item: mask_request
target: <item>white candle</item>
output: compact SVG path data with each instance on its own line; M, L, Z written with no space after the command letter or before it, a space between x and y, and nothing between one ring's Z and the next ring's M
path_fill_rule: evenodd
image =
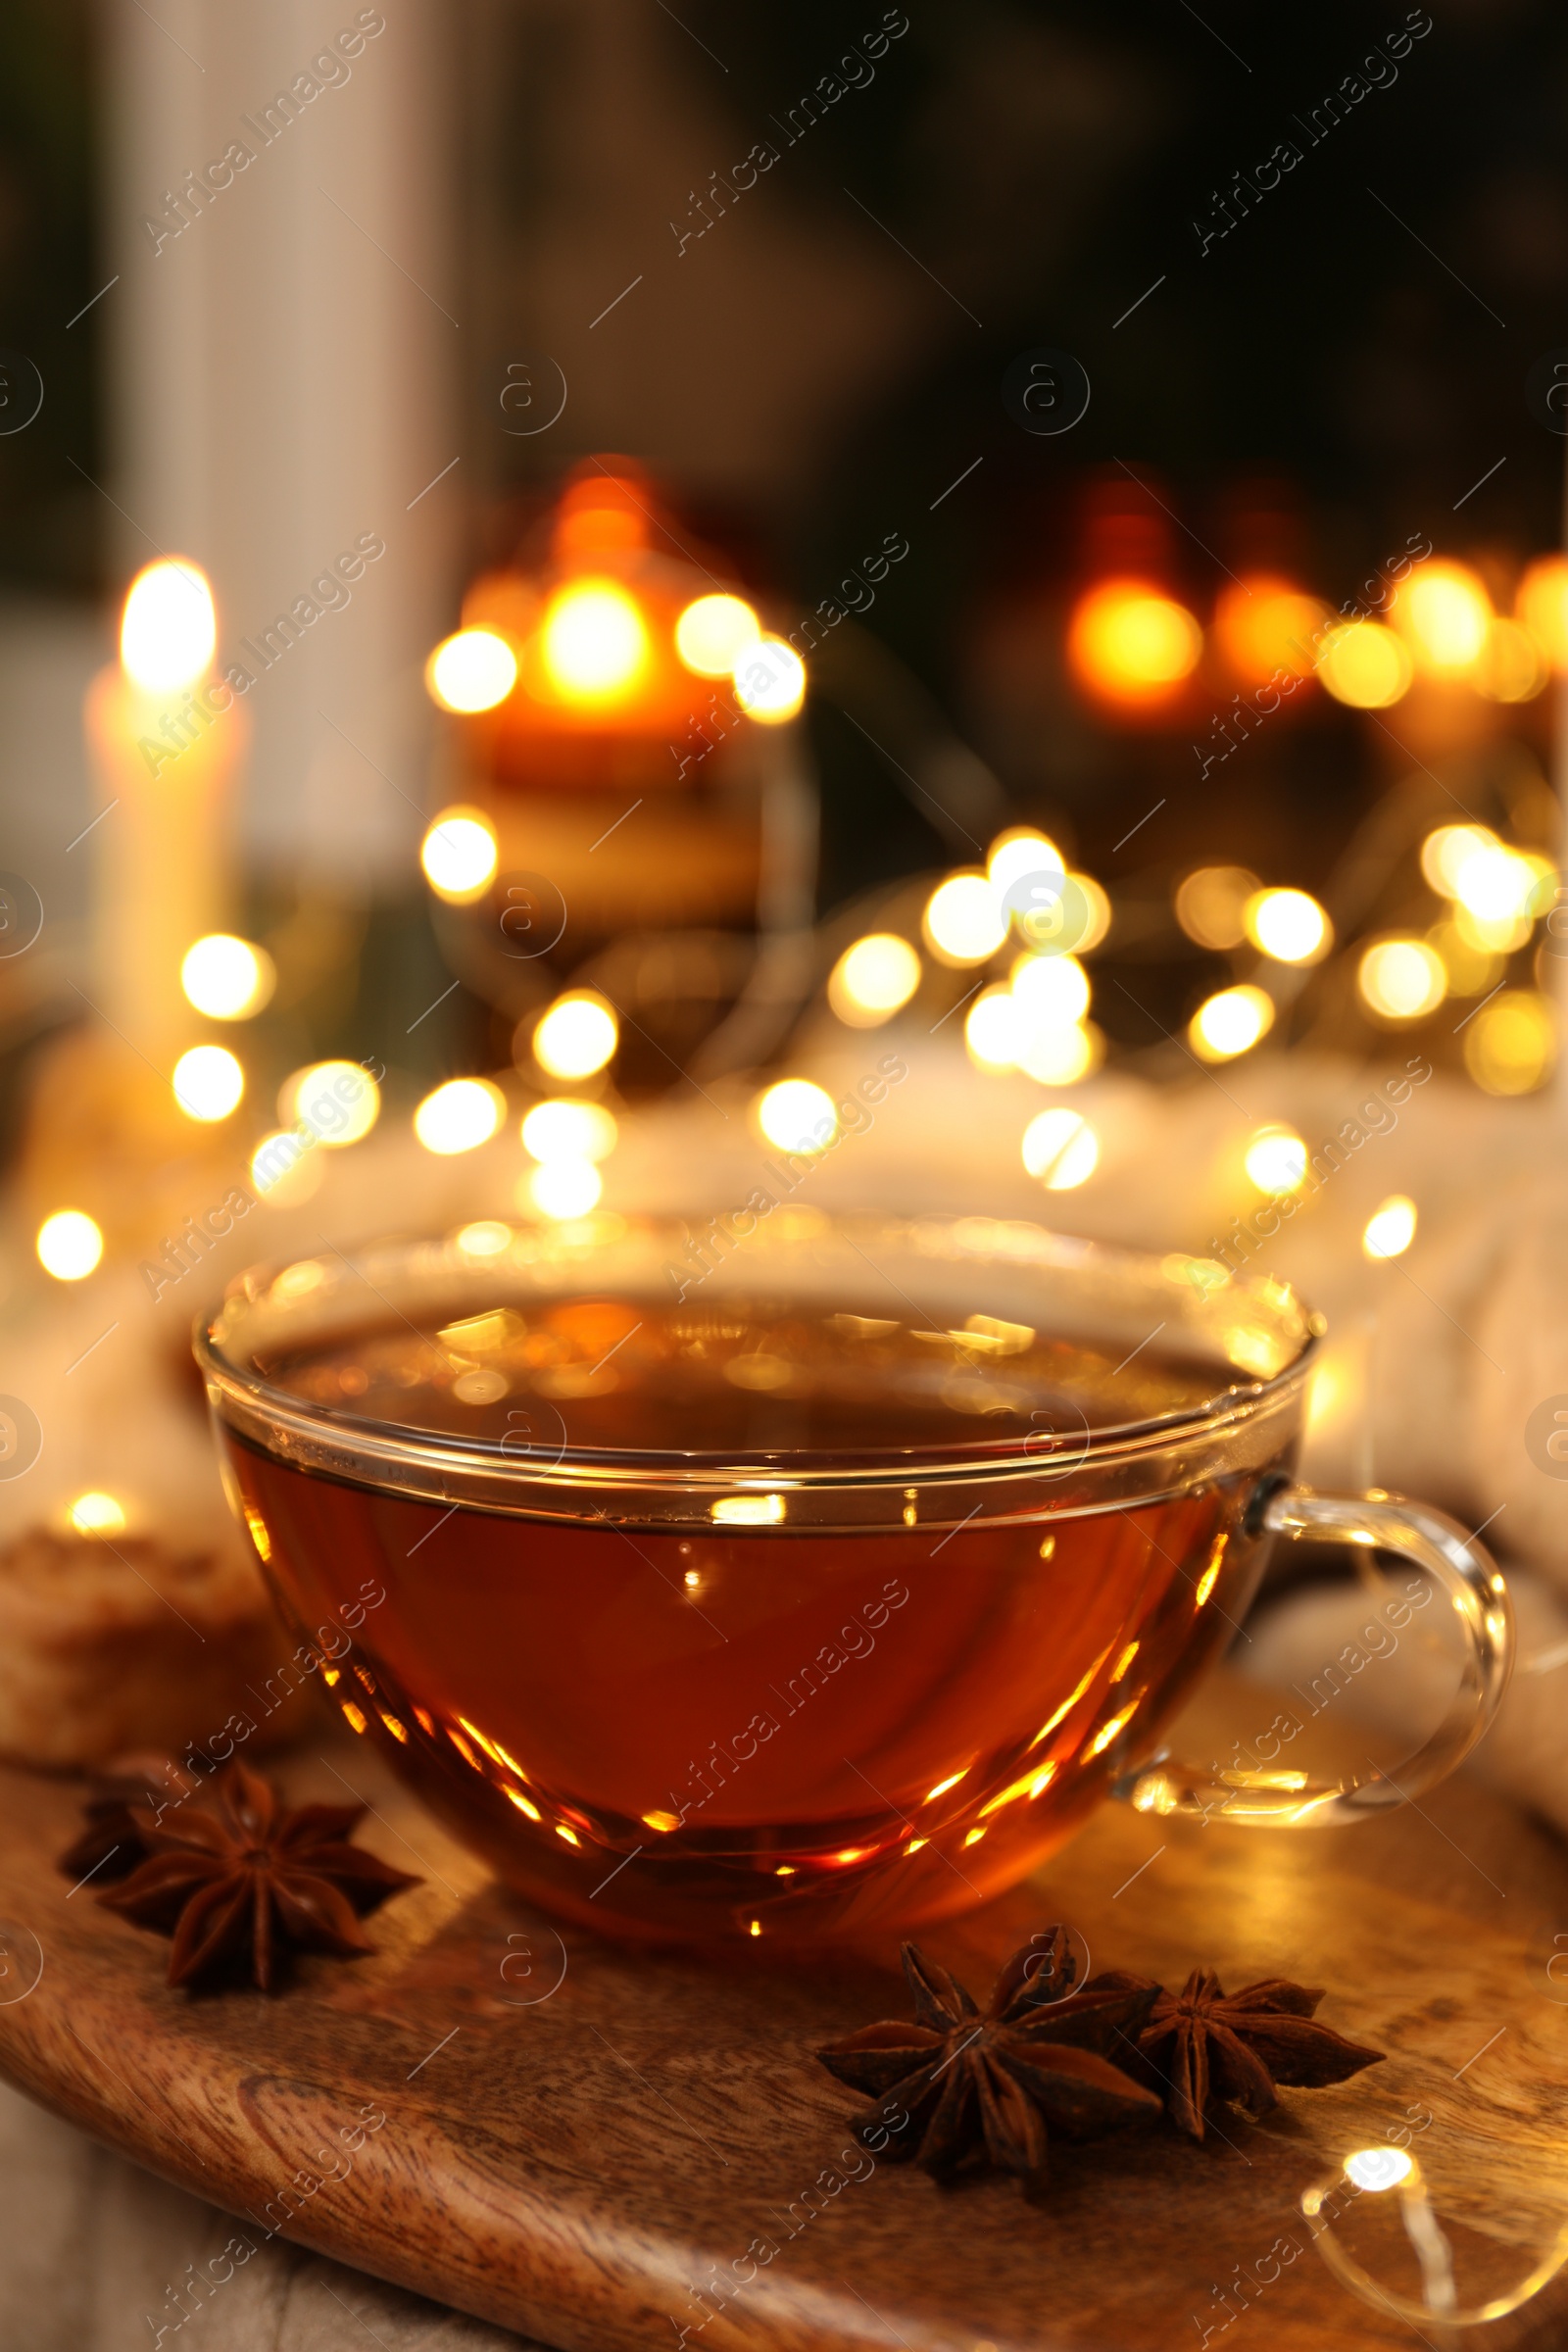
M94 831L95 852L93 1004L130 1049L167 1081L180 1053L203 1034L203 1025L180 986L180 962L196 939L222 928L229 889L229 819L237 770L248 743L249 724L230 688L210 676L217 627L210 588L199 567L183 558L148 565L130 586L122 622L120 660L94 678L86 699L85 723L100 808Z

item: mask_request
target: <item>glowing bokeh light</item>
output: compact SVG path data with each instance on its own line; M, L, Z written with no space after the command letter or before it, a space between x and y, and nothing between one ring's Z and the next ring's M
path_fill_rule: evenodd
M1064 955L1049 956L1022 956L1014 963L1010 977L1011 995L1033 1022L1052 1027L1071 1026L1081 1021L1090 1007L1091 988L1088 972L1075 956Z
M1240 945L1247 934L1246 908L1259 889L1258 878L1249 870L1236 866L1211 866L1198 869L1186 876L1176 890L1174 904L1177 920L1185 934L1200 946L1225 952Z
M1437 924L1425 935L1443 959L1447 976L1447 994L1460 999L1490 994L1501 979L1505 968L1503 956L1468 936L1474 919L1465 917Z
M587 1215L597 1204L602 1195L603 1181L598 1167L587 1157L564 1156L546 1161L530 1171L525 1181L528 1199L538 1212L551 1220L564 1221Z
M986 876L999 901L1013 885L1035 876L1055 876L1058 888L1066 873L1066 860L1054 843L1031 827L1012 828L998 837L988 855Z
M1482 1005L1464 1031L1464 1060L1469 1074L1484 1091L1499 1098L1523 1095L1538 1090L1550 1074L1556 1060L1557 1019L1552 1004L1534 990L1508 989Z
M375 1079L360 1064L337 1058L297 1069L284 1081L277 1099L279 1120L291 1127L308 1125L318 1143L328 1149L345 1148L362 1140L374 1127L381 1107L380 1089Z
M1327 607L1281 576L1257 573L1224 590L1215 603L1214 631L1221 654L1234 675L1249 685L1266 685L1282 670L1289 676L1307 677L1312 671L1314 638L1330 617Z
M1411 2177L1415 2169L1414 2163L1407 2151L1386 2146L1356 2150L1345 2158L1343 2170L1358 2189L1375 2192L1383 2192L1400 2184Z
M1532 632L1517 620L1499 616L1491 621L1486 640L1474 668L1474 684L1486 698L1503 704L1518 704L1534 699L1544 688L1551 666Z
M318 1191L324 1175L324 1164L316 1151L302 1147L297 1134L287 1130L275 1130L261 1139L250 1160L250 1182L263 1202L280 1210L301 1204Z
M1114 578L1098 584L1081 599L1072 613L1067 636L1068 662L1082 685L1103 699L1133 707L1165 700L1192 674L1201 655L1202 635L1197 619L1186 608L1145 581Z
M70 1505L68 1515L71 1526L78 1533L108 1538L123 1533L127 1524L125 1510L115 1497L101 1491L90 1491L81 1494Z
M981 1067L997 1074L1016 1067L1029 1029L1028 1015L1006 988L998 986L986 989L973 1000L966 1013L964 1028L965 1046L972 1059Z
M1471 914L1485 923L1508 923L1532 911L1542 877L1528 858L1498 843L1473 849L1455 860L1452 896Z
M730 594L718 593L700 597L684 609L675 623L675 649L686 667L702 677L731 676L745 654L760 641L761 633L757 613L744 600Z
M1244 1162L1248 1176L1260 1192L1274 1197L1294 1193L1304 1183L1309 1162L1304 1140L1293 1130L1280 1124L1258 1130L1248 1144Z
M1463 864L1478 852L1498 847L1497 837L1487 827L1474 824L1446 824L1437 828L1424 839L1420 855L1422 873L1430 887L1441 896L1452 898L1458 896L1458 880Z
M1370 1261L1386 1260L1401 1254L1411 1246L1417 1227L1417 1210L1414 1200L1404 1195L1393 1195L1384 1200L1365 1224L1361 1242L1363 1253Z
M1105 1046L1103 1034L1094 1022L1084 1022L1065 1027L1031 1024L1018 1054L1018 1067L1040 1084L1051 1086L1068 1086L1095 1072L1103 1060Z
M420 861L427 880L438 896L451 904L466 904L483 894L498 869L498 844L494 827L482 810L465 806L447 808L431 822L421 843Z
M236 1020L252 1017L266 1006L276 985L276 968L267 951L233 935L211 934L195 942L183 957L179 976L186 999L196 1009L211 1018Z
M1074 871L1067 876L1067 896L1070 903L1075 890L1082 904L1083 915L1080 935L1070 943L1075 953L1081 955L1090 953L1103 941L1109 930L1112 917L1111 904L1107 894L1097 880L1086 873Z
M1558 672L1568 671L1568 560L1553 555L1534 562L1523 575L1515 602L1515 612L1548 664Z
M230 1115L245 1095L245 1072L235 1055L226 1049L212 1044L194 1047L179 1057L172 1074L172 1091L180 1111L199 1123L217 1123Z
M1349 708L1369 710L1386 709L1398 702L1411 686L1414 665L1403 640L1384 623L1361 618L1330 631L1323 641L1316 673L1330 696Z
M845 1024L859 1028L875 1027L890 1018L909 1001L919 984L922 966L916 950L900 935L877 932L856 941L837 960L827 983L829 1006Z
M1409 646L1420 669L1435 676L1455 675L1471 668L1483 652L1493 615L1490 598L1479 576L1463 564L1446 560L1426 562L1402 586L1393 607L1395 623Z
M1257 1044L1272 1026L1276 1011L1272 999L1256 985L1244 984L1218 992L1206 1000L1190 1020L1188 1035L1193 1052L1203 1060L1218 1061L1236 1057Z
M77 1281L92 1273L103 1257L104 1236L96 1221L83 1211L68 1209L55 1212L44 1220L35 1237L36 1254L45 1271L60 1281Z
M1332 944L1332 928L1325 910L1311 895L1292 887L1263 890L1249 900L1243 913L1248 937L1259 951L1274 960L1289 964L1308 963L1320 959Z
M808 1080L783 1080L765 1089L755 1104L755 1118L764 1138L775 1147L788 1152L812 1154L825 1151L835 1139L839 1120L831 1098L822 1088Z
M424 1098L414 1115L414 1131L420 1145L435 1155L450 1156L468 1152L489 1143L499 1129L505 1113L505 1099L499 1088L484 1079L463 1078L446 1082Z
M951 876L935 889L922 914L922 931L928 945L941 960L953 966L970 965L989 959L1006 940L1008 924L997 892L983 874L961 873Z
M618 1046L618 1024L613 1010L602 998L589 991L572 991L555 1001L533 1031L532 1050L537 1060L551 1075L564 1080L582 1080L608 1065Z
M804 664L790 644L772 634L764 634L740 660L731 675L736 701L747 716L761 724L782 724L793 718L804 706L808 681Z
M186 558L162 559L145 566L130 583L122 614L120 645L122 664L134 683L149 694L162 694L191 686L207 675L217 644L217 618L211 588L201 567Z
M1095 1129L1081 1113L1062 1105L1043 1111L1029 1123L1022 1140L1021 1154L1026 1171L1052 1191L1074 1190L1091 1176L1100 1160L1100 1143Z
M614 1114L596 1102L553 1098L535 1104L522 1119L521 1132L522 1145L536 1160L580 1159L596 1161L608 1156L615 1148L618 1132Z
M443 641L429 658L425 673L427 690L440 707L455 713L473 714L498 707L511 694L517 678L517 661L511 645L495 631L480 626L460 630Z
M1427 940L1411 938L1392 938L1373 943L1362 952L1357 970L1357 988L1365 1007L1380 1020L1396 1024L1421 1019L1435 1010L1446 995L1447 977L1443 959Z
M547 608L540 633L540 649L545 674L561 699L583 706L608 705L626 698L641 682L649 662L649 636L638 605L623 587L610 578L588 578L558 590Z

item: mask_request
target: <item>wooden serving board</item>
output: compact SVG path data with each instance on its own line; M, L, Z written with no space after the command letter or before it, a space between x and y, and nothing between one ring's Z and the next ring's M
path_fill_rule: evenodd
M1524 2274L1568 2211L1568 1993L1546 1971L1568 1942L1568 1853L1519 1816L1464 1786L1371 1827L1293 1834L1162 1824L1109 1807L1039 1882L923 1940L983 1998L997 1962L1037 1928L1059 1916L1086 1936L1093 1961L1179 1982L1194 1961L1216 1963L1229 1987L1275 1973L1329 1986L1324 2019L1391 2055L1338 2090L1287 2093L1275 2116L1198 2148L1168 2132L1058 2152L1050 2199L1037 2207L998 2178L941 2190L919 2172L883 2166L858 2180L845 2122L858 2103L814 2063L813 2044L908 2006L890 1952L839 1954L812 1969L781 1969L763 1945L710 1960L634 1954L550 1925L507 1896L353 1745L299 1753L280 1767L290 1797L368 1795L365 1841L425 1880L370 1922L378 1952L357 1965L306 1960L286 1995L182 1996L162 1985L168 1945L72 1891L53 1864L79 1821L76 1788L19 1773L0 1774L0 2067L27 2091L145 2166L233 2214L240 2247L275 2232L568 2352L701 2346L920 2352L1152 2352L1207 2342L1335 2352L1418 2340L1342 2290L1309 2242L1298 2196L1414 2111L1430 2116L1415 2144L1471 2282L1493 2291ZM737 2264L756 2273L718 2317L689 2291ZM1254 2301L1228 2325L1211 2289L1250 2274ZM1284 2265L1269 2250L1294 2235L1301 2251Z

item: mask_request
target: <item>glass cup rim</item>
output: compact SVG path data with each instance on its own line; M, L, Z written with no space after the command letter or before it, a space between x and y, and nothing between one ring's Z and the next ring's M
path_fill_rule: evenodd
M231 1280L218 1312L196 1319L192 1345L215 1416L270 1450L369 1487L441 1494L477 1481L489 1492L514 1487L522 1509L524 1492L575 1487L720 1495L750 1489L882 1489L915 1477L923 1488L1061 1476L1066 1450L1012 1438L850 1452L784 1446L752 1451L525 1446L509 1452L507 1445L425 1431L307 1401L274 1385L232 1344L253 1318L287 1320L291 1282L301 1307L326 1286L364 1279L366 1260L388 1281L414 1267L428 1285L449 1269L454 1283L485 1270L464 1248L465 1235L507 1233L504 1249L538 1248L588 1278L602 1240L682 1241L710 1219L600 1211L566 1225L521 1219L477 1220L439 1235L388 1235L346 1255L330 1245L321 1257L252 1266ZM1033 1221L957 1215L833 1213L796 1208L778 1211L776 1241L890 1237L919 1250L1020 1271L1029 1264L1086 1278L1137 1275L1152 1286L1162 1279L1192 1331L1204 1329L1193 1301L1207 1311L1212 1291L1199 1288L1195 1271L1215 1261L1067 1235ZM1290 1352L1277 1369L1249 1376L1234 1357L1215 1360L1218 1383L1228 1361L1235 1378L1204 1402L1090 1431L1072 1441L1073 1468L1095 1473L1168 1458L1173 1447L1203 1446L1257 1416L1269 1418L1302 1390L1319 1348L1324 1322L1280 1279L1221 1269L1212 1289L1265 1316Z

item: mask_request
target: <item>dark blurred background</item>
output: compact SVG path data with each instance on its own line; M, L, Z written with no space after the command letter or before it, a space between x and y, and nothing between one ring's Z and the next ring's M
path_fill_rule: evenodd
M1561 541L1563 443L1526 404L1528 371L1568 335L1568 20L1543 0L1276 11L1033 0L722 8L707 0L472 0L444 17L430 107L446 109L457 188L451 236L463 472L446 598L515 548L575 459L618 451L649 466L693 533L760 592L809 610L890 533L908 542L863 619L999 780L1009 813L1044 824L1135 909L1105 954L1139 958L1139 900L1164 906L1182 868L1218 858L1319 892L1386 790L1443 759L1508 766L1513 791L1536 791L1548 763L1549 692L1509 708L1471 745L1314 692L1206 771L1201 748L1234 689L1204 668L1158 713L1114 718L1073 687L1062 646L1074 595L1125 551L1205 623L1226 584L1265 568L1337 606L1416 536L1473 565L1504 611L1524 564ZM111 480L110 301L64 325L109 274L96 221L113 52L76 0L16 0L0 24L0 342L33 353L50 384L39 426L0 445L0 577L12 597L95 600L125 577ZM823 697L808 717L824 787L818 910L963 853L906 776ZM1075 358L1092 387L1082 420L1054 436L1025 429L1003 400L1008 368L1041 347ZM530 437L504 430L497 390L517 353L553 360L570 388L559 424ZM1173 937L1143 952L1155 1009L1181 1017L1194 982L1159 959L1193 953ZM777 159L739 194L735 169L762 143ZM1298 158L1267 187L1257 172L1284 144Z

